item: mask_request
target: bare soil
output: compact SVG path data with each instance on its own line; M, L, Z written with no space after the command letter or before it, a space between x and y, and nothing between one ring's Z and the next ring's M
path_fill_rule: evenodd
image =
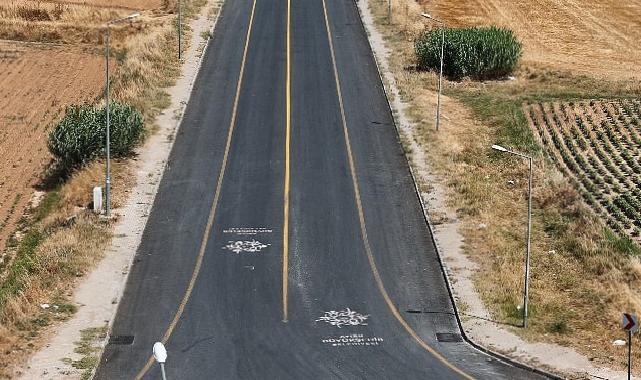
M41 175L50 159L46 144L48 132L53 121L60 117L65 107L73 103L91 102L99 95L104 84L104 60L101 56L86 52L81 49L53 45L20 43L5 41L0 43L0 252L4 251L8 241L32 196L35 187L41 180ZM6 260L5 256L1 255L1 260Z
M523 64L539 67L548 67L558 70L613 79L641 78L641 49L638 49L638 42L641 38L641 0L622 1L618 0L536 0L524 1L500 0L420 0L423 8L443 20L448 26L461 27L496 25L509 28L515 31L524 46Z

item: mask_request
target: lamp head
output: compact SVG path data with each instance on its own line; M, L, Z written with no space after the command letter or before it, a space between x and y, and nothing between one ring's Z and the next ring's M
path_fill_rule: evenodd
M438 23L442 24L442 21L439 20L430 15L430 14L424 12L420 14L422 15L421 16L425 18L429 19Z
M155 359L158 363L165 363L167 358L167 352L165 346L160 342L156 342L153 347L153 355Z
M507 152L508 150L505 148L499 145L494 144L493 146L492 144L492 149L503 152Z

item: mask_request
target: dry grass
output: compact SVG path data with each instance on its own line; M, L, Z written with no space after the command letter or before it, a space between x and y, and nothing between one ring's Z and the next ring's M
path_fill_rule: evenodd
M70 2L45 2L25 0L0 0L0 39L24 41L51 42L74 44L81 43L101 46L104 42L106 23L112 20L124 17L132 13L135 7L106 6L96 6L89 4ZM151 10L143 11L141 16L130 25L117 25L112 27L112 41L116 46L133 35L143 34L157 26L166 24L171 17L176 3L164 1L159 6Z
M640 82L622 81L601 81L555 71L554 61L548 68L523 63L516 81L476 83L472 82L447 83L443 109L444 118L439 133L434 131L436 75L413 70L413 38L422 27L416 21L421 10L413 0L395 0L394 24L388 26L385 1L369 0L377 23L393 52L389 57L391 68L404 101L409 104L408 111L416 126L412 135L404 138L416 140L425 152L428 164L448 188L447 203L456 210L465 243L465 252L481 267L473 280L486 305L498 321L516 324L520 321L517 305L521 304L526 213L527 169L524 162L491 152L490 144L499 143L536 156L535 172L530 329L515 328L514 332L529 340L553 342L574 347L598 363L621 369L625 363L625 353L611 344L614 339L624 338L619 319L622 311L641 312L641 297L637 294L641 284L641 267L637 256L639 249L610 233L596 216L582 201L577 192L542 153L528 127L522 108L524 102L547 100L641 95ZM635 352L635 362L639 363L641 353ZM439 9L441 17L445 13L443 4ZM429 191L429 184L422 184L423 190Z
M67 5L55 3L45 3L26 1L0 0L0 39L27 41L76 43L100 43L103 38L102 26L107 22L113 19L123 17L132 12L128 10L115 8L96 8L79 5Z
M91 201L91 189L104 180L104 163L96 162L77 173L58 189L50 191L39 206L29 211L22 220L22 229L16 237L15 244L10 250L13 254L12 265L5 271L0 288L0 358L0 378L12 378L17 374L12 364L20 363L35 348L42 344L42 335L43 328L68 318L75 310L75 306L67 303L75 285L102 257L105 247L110 240L112 231L110 223L92 214L86 207ZM132 174L126 162L116 161L113 166L113 180L114 208L125 201L127 189L131 186ZM41 304L49 304L50 308L42 309Z

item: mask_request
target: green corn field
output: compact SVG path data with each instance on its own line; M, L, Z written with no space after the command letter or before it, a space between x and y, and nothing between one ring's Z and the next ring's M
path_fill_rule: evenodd
M100 155L104 154L106 142L106 107L97 108L90 105L68 106L64 117L49 135L48 146L49 150L63 168L70 169L81 166ZM142 115L132 106L115 102L110 105L110 150L113 157L121 157L129 154L142 137L144 131Z
M459 80L465 77L470 77L474 79L495 79L505 77L514 70L522 54L522 45L511 30L501 28L493 27L459 28L443 28L445 38L443 60L444 60L443 71L444 75L453 80ZM441 28L423 32L415 41L415 52L419 70L440 70L441 40Z

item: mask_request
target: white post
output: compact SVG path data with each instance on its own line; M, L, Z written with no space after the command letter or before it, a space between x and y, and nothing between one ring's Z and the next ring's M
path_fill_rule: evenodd
M628 332L628 368L627 379L630 380L631 380L631 361L632 341L632 332L630 329Z
M99 215L102 211L103 204L102 203L102 188L98 186L93 188L93 211Z

